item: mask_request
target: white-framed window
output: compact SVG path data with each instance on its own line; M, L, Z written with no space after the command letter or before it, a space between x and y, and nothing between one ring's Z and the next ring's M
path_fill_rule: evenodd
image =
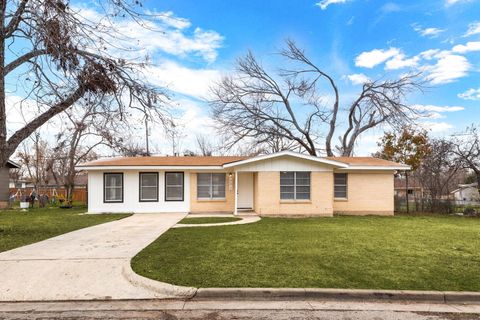
M184 172L165 172L165 201L184 201Z
M334 198L341 199L347 199L348 195L348 177L347 173L334 173Z
M226 195L226 173L197 173L197 199L225 199Z
M123 202L123 173L104 173L104 203L119 203Z
M158 202L158 172L140 172L139 175L139 202Z
M285 171L280 173L280 200L310 200L310 172L301 172Z

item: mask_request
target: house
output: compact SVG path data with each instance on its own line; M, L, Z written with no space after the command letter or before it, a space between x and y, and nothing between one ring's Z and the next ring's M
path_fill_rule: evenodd
M396 177L394 180L394 192L395 196L402 199L406 199L407 192L410 200L420 199L424 198L427 194L426 190L423 187L420 181L413 177L409 177L408 182L408 189L407 186L407 182L404 176L400 177Z
M9 181L9 171L12 169L19 169L20 165L10 160L8 160L7 165L5 168L0 168L0 181ZM9 191L9 186L6 182L5 184L1 183L0 184L0 208L4 208L8 207Z
M476 205L480 204L480 195L478 189L478 184L476 183L472 183L470 184L459 184L458 188L452 191L451 193L453 196L456 203L456 204L465 205Z
M97 160L79 165L78 169L88 171L88 209L90 213L111 212L228 212L237 214L242 211L249 211L266 216L272 215L289 216L330 216L334 214L373 215L394 215L394 173L398 170L409 170L408 166L370 157L318 157L287 151L277 153L252 157L214 156L206 157L128 157Z

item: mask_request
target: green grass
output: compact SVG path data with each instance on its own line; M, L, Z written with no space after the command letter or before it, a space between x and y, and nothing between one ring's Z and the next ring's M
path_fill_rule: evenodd
M87 211L85 207L81 208L66 209L54 208L41 208L29 209L28 213L20 210L0 210L0 252L36 242L75 230L106 222L120 219L129 215L127 214L110 214L78 215Z
M184 224L200 224L219 223L232 222L242 220L241 218L229 217L195 217L193 218L189 217L191 218L186 218L182 219L179 223Z
M296 219L264 218L259 222L251 224L202 228L185 228L171 229L137 255L132 261L132 267L137 273L150 278L175 284L199 287L299 287L354 288L431 290L459 290L480 291L480 219L445 216L398 216L394 217L343 217Z

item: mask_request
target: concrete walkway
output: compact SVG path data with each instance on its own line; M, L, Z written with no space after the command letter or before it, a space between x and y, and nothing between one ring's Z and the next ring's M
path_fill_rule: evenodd
M134 274L130 267L130 261L133 256L187 215L183 213L159 213L157 214L135 214L127 218L75 231L23 247L0 253L0 301L78 300L107 299L144 299L163 298L173 296L191 295L191 288L178 287L153 281Z
M225 215L220 215L194 214L196 215L191 215L186 218L192 219L204 217L230 217L241 218L241 220L229 222L217 223L194 224L177 224L171 228L177 228L200 227L209 227L216 226L237 225L254 223L262 219L257 215L250 215L238 216L223 214Z

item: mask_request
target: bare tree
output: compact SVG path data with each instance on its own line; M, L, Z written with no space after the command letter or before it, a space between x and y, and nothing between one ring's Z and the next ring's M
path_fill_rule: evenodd
M459 163L464 168L471 170L475 175L479 190L480 190L480 130L478 126L473 124L470 126L462 133L454 135L453 142L454 147L453 151L456 157L455 161Z
M215 150L215 148L213 144L210 139L212 139L206 136L201 134L197 134L196 137L196 141L197 147L200 152L201 156L212 156Z
M459 163L454 160L454 146L452 142L444 139L432 139L430 143L431 150L423 159L421 164L416 171L416 175L422 184L423 187L427 190L432 202L432 212L435 212L440 202L441 198L449 195L449 192L453 190L458 182L455 178L460 168Z
M285 68L274 74L268 72L257 60L251 52L237 61L235 74L224 78L212 89L214 97L211 101L213 117L217 122L222 133L230 137L227 146L231 147L239 143L242 139L249 138L257 145L268 143L275 137L287 140L311 155L317 155L319 151L323 151L329 156L334 156L334 151L343 156L352 156L357 139L360 135L370 129L386 123L396 126L411 122L419 116L419 112L405 103L406 94L423 88L418 74L406 75L396 80L378 80L365 83L358 97L344 109L341 109L339 91L334 79L309 59L302 50L297 47L293 41L287 40L286 47L281 53L286 65L291 67ZM347 123L346 131L337 134L340 111L345 112ZM329 104L322 97L321 91L325 81L333 97L333 102ZM334 147L333 138L338 134L339 144Z
M49 158L51 150L46 140L41 139L40 133L37 132L29 138L30 141L25 141L22 145L22 150L17 153L17 156L22 167L24 168L27 179L33 184L35 189L40 188L48 184L49 180L48 170L49 166Z
M129 107L157 116L161 121L165 120L161 107L163 91L145 84L140 71L144 64L127 60L122 54L122 41L114 41L122 36L114 28L114 20L127 16L138 22L138 28L142 27L141 21L148 16L135 11L142 6L140 1L112 0L99 2L98 8L105 8L98 21L91 21L84 17L65 0L3 0L0 9L0 168L5 168L9 158L23 141L53 117L69 108L75 103L82 99L87 103L93 99L101 98L110 101L110 112L123 115ZM17 90L32 103L36 104L35 110L29 110L29 114L36 114L25 125L8 136L6 105L6 84L10 77L12 83L17 83ZM6 195L1 194L0 203L4 203ZM109 49L113 47L115 51Z
M56 135L56 145L52 148L52 152L49 169L58 185L64 185L66 192L66 200L71 204L75 184L75 180L79 173L76 167L79 163L96 159L97 155L95 151L99 146L112 146L112 143L118 145L120 140L119 136L125 135L124 126L121 125L124 121L117 119L117 115L105 111L105 106L100 102L87 105L76 105L71 109L65 111L62 117L65 121L67 125Z

